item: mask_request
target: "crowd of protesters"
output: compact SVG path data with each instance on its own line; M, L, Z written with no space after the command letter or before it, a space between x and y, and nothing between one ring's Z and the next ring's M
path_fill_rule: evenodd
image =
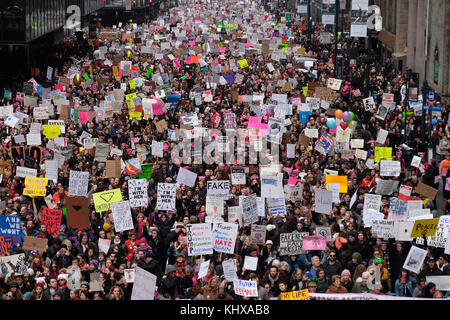
M259 3L230 1L215 2L185 1L161 17L162 27L154 28L156 21L136 26L130 23L121 27L121 32L150 26L147 39L167 38L176 43L175 29L186 31L186 37L176 45L188 55L190 39L203 44L205 37L214 35L226 50L201 52L207 64L206 69L198 64L186 64L182 57L179 67L168 57L173 50L159 48L159 40L151 44L165 56L157 60L154 53L142 53L127 39L84 41L83 50L75 38L68 38L55 55L56 76L48 81L43 71L33 79L54 89L59 76L65 76L72 65L81 66L81 74L88 73L96 88L72 84L65 89L67 100L94 110L109 93L132 79L125 73L119 81L114 77L112 66L123 60L132 61L132 66L138 66L139 77L145 78L149 65L162 76L166 93L180 94L178 102L166 103L164 113L146 120L130 119L127 102L123 102L121 110L103 120L91 118L85 124L70 118L62 135L73 149L72 155L59 169L57 183L49 179L47 190L60 210L66 207L70 170L89 172L90 225L83 229L72 228L63 215L59 233L51 236L41 219L43 210L47 205L43 198L23 195L24 177L2 174L0 197L6 204L0 214L21 216L23 235L48 239L48 248L45 252L24 250L18 242L8 255L25 253L28 271L20 275L0 273L0 292L5 300L130 300L134 283L126 282L124 270L139 267L157 276L155 299L237 300L248 299L234 293L233 282L225 280L222 262L232 259L236 260L238 278L258 282L258 300L276 299L284 292L308 289L310 293L367 293L404 297L445 298L449 293L437 290L435 284L425 280L429 275L450 275L449 258L442 249L422 244L415 245L427 249L427 256L419 274L404 269L403 265L413 241L374 238L363 222L364 195L375 190L380 177L379 166L369 169L363 160L355 158L343 159L339 152L321 153L314 149L315 138L307 147L298 141L305 129L318 128L319 136L328 131L325 109L313 109L306 124L301 123L295 105L286 130L289 134L288 143L296 145L295 158L287 158L285 141L281 143L279 160L283 170L283 185L288 185L289 175L300 179L304 187L302 199L295 201L286 200L286 215L272 216L268 210L258 223L267 227L265 245L251 244L250 226L240 226L233 255L217 252L209 256L195 257L187 255L186 225L206 222L206 182L212 180L231 180L231 164L180 164L171 157L171 151L177 143L168 137L168 131L158 131L155 123L165 118L171 131L180 129L181 115L194 112L199 117L199 126L224 130L224 122L216 124L213 120L215 113L233 112L236 116L236 128L246 128L250 117L255 115L250 103L233 99L233 92L243 95L264 94L264 105L274 93L305 99L302 88L313 82L325 87L328 78L337 78L334 68L334 45L320 43L320 34L327 28L319 23L312 23L310 33L300 26L304 20L285 21L277 14L266 11ZM339 40L342 63L342 89L332 108L353 113L357 124L352 136L362 139L369 158L373 158L378 129L389 131L385 146L392 147L392 160L401 160L401 173L395 180L413 189L421 182L439 190L438 196L445 201L429 200L423 204L436 217L449 214L450 151L448 117L448 101L437 98L442 111L432 119L432 133L428 119L426 128L421 126L422 116L412 113L403 91L407 76L397 69L391 59L384 60L365 49L364 41L342 35ZM131 177L123 170L120 178L106 178L105 165L95 160L93 154L77 141L84 130L113 149L123 150L123 161L141 156L141 163L155 163L148 184L149 206L132 208L134 230L115 232L111 211L100 213L95 211L92 193L119 188L125 200L128 196L127 182ZM291 50L278 61L258 49L245 55L249 67L229 66L237 45L232 36L249 34L257 16L264 18L265 24L259 31L262 39L280 38L288 47L301 46L315 62L311 68L298 67ZM297 255L280 255L280 233L306 232L314 236L316 226L331 226L332 238L324 251L306 251ZM326 168L348 176L348 192L342 194L329 215L314 212L314 187L324 187ZM194 187L178 185L175 211L161 211L156 209L158 183L175 183L180 165L199 175ZM225 200L224 220L228 222L227 207L239 206L239 195L261 194L260 167L256 164L249 167L245 185L231 185L229 198ZM24 164L12 158L11 147L27 143L15 143L14 136L29 133L32 119L13 128L3 125L0 130L2 149L0 160L12 162L13 169ZM366 87L378 106L384 92L393 93L396 106L381 120L375 117L377 109L365 110L361 96L354 96L353 91L366 92ZM16 93L22 91L22 83L17 83L9 89L13 96L0 100L2 106L13 105L15 111L33 116L33 109L16 99ZM209 77L223 73L244 75L242 82L210 87ZM46 147L49 139L42 135L42 161L29 166L38 170L38 177L46 176L40 165L54 156L55 151ZM213 101L196 104L190 93L195 90L213 92ZM153 140L168 142L162 158L154 156L150 151ZM399 197L399 189L394 189L392 196L383 196L380 211L388 218L390 197ZM113 43L119 48L131 47L131 55L125 50L109 50L101 60L95 52L101 46L111 47ZM128 85L125 94L138 93L151 98L158 87L130 89ZM243 266L245 256L258 257L257 271L246 270ZM90 274L100 272L101 291L90 290ZM376 288L368 284L376 267L381 271L381 285ZM198 278L199 260L211 262L206 277ZM112 239L108 252L99 251L99 238ZM69 277L76 269L81 277L76 288L67 282ZM293 78L296 84L286 91L276 83ZM421 157L420 167L409 166L413 154ZM147 146L148 151L143 158L136 148L138 144ZM364 63L366 55L374 58L369 66ZM236 17L244 23L229 26ZM350 208L350 201L356 191L357 199ZM269 73L268 63L273 63L274 71ZM49 119L60 119L56 111ZM117 155L108 155L108 159L116 159Z

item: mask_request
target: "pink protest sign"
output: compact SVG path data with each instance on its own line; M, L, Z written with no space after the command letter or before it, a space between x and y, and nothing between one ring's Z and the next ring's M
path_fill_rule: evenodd
M322 236L304 236L302 239L303 246L303 250L325 250L326 248L326 237Z
M262 118L260 117L254 116L250 116L249 119L248 124L248 128L257 128L260 123L261 125L261 122Z
M291 176L289 176L289 185L296 185L296 183L301 181L302 180Z
M153 103L152 106L153 115L162 115L163 113L162 103Z

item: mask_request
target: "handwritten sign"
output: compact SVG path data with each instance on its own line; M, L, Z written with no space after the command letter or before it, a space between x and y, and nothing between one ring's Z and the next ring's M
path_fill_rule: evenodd
M169 210L173 210L175 209L176 197L176 184L174 183L158 183L157 194L157 209L165 211Z
M236 237L238 229L238 224L227 223L225 222L214 222L212 231L214 244L214 251L221 252L233 254L234 253Z
M430 236L434 236L436 233L437 228L439 223L439 219L435 218L437 219L431 219L417 220L415 221L413 229L411 233L411 237L413 238L417 237Z
M62 210L44 208L42 216L42 223L46 224L47 232L54 237L59 233L60 229L62 213Z
M258 289L257 282L255 281L249 281L236 279L234 280L233 281L235 294L242 296L249 297L257 297L258 295Z
M210 224L208 223L199 223L197 224L190 224L186 225L186 234L188 245L188 256L202 255L213 254L213 239Z
M325 250L326 248L326 238L322 236L304 236L302 239L303 246L303 250Z
M308 289L302 289L304 290L300 290L291 292L280 292L281 300L310 300L309 293Z
M32 196L41 196L45 197L47 191L46 187L48 183L48 178L44 178L26 177L25 180L25 187L23 191L24 196L25 195Z
M116 189L109 190L101 192L95 193L92 195L94 200L95 210L98 212L102 212L106 211L110 209L110 205L113 203L122 201L122 198L121 189L116 188Z
M118 232L130 230L134 229L133 221L131 213L131 209L128 201L124 201L120 202L114 202L110 204L114 222L115 231Z
M129 180L128 181L128 188L130 205L132 208L137 207L147 206L148 204L148 195L147 180L145 179L131 179Z

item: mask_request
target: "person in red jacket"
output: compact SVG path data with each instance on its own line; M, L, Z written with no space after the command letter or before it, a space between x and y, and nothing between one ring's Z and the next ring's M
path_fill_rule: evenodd
M125 245L127 249L127 254L133 254L134 252L137 248L139 243L137 243L135 231L134 233L133 231L129 233L129 238L126 242L125 240Z

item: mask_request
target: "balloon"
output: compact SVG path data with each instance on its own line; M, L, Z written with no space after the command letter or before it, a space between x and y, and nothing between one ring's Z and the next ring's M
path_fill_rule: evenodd
M73 82L75 86L79 86L81 83L82 79L80 74L76 74L73 79Z
M345 122L341 122L340 125L343 130L345 130L348 126L349 125Z
M351 110L350 113L350 117L349 121L353 121L354 120L354 116L355 116L353 112Z
M350 113L347 111L343 113L342 119L347 122L350 118Z
M357 122L353 120L352 120L349 125L350 128L354 130L357 126Z
M327 121L327 125L329 129L335 129L336 127L336 122L333 118L329 118Z
M343 114L342 110L339 109L335 111L335 117L340 120L342 119Z

